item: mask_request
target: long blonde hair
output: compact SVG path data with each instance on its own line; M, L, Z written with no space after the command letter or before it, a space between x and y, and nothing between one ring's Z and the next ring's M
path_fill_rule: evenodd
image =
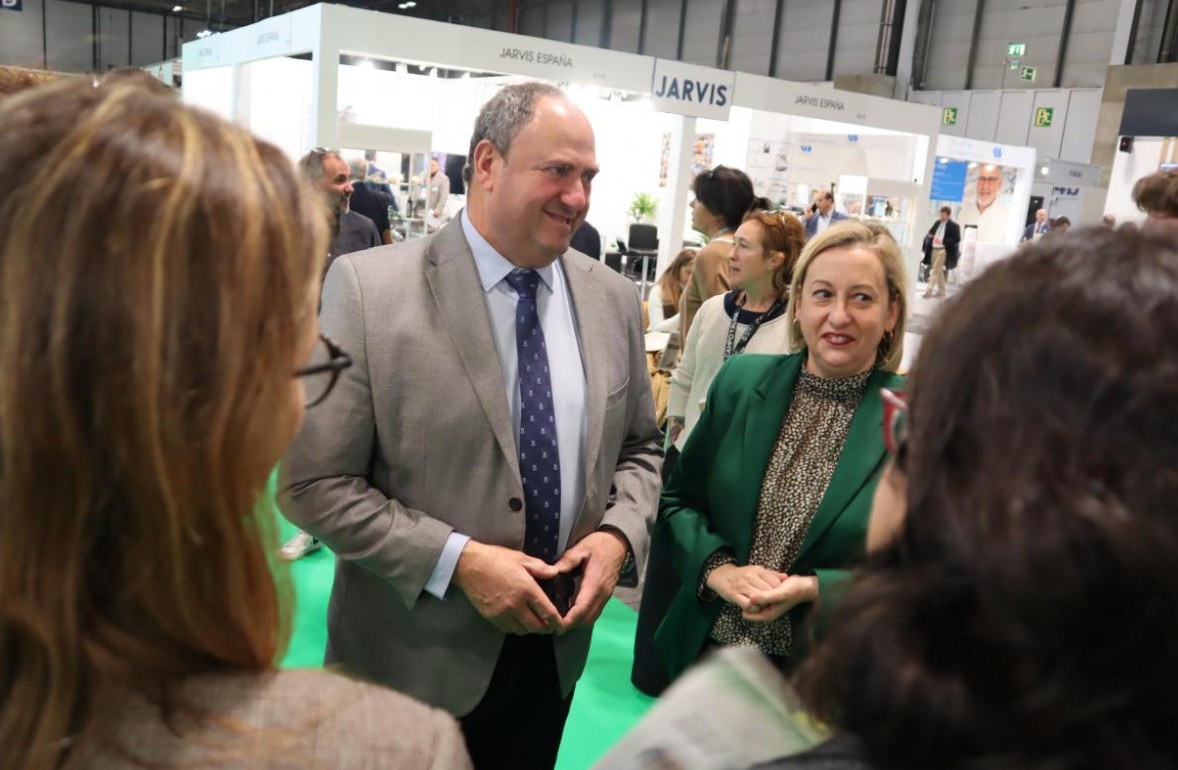
M880 341L876 365L887 371L897 372L903 358L903 347L908 307L907 298L908 288L903 256L896 242L889 232L879 226L869 226L856 221L842 221L832 225L809 241L802 252L794 272L787 309L789 323L788 340L791 350L803 350L807 346L797 321L797 306L808 269L817 256L833 248L859 247L871 252L878 257L884 270L889 302L899 303L896 326Z
M278 545L272 515L255 507L270 471L298 425L291 394L294 359L309 328L327 236L319 209L280 151L216 117L180 105L174 97L126 77L96 87L88 78L33 88L0 104L0 383L0 751L19 758L5 767L38 770L62 766L62 745L77 745L95 732L95 719L113 692L131 691L166 705L181 678L203 672L272 668L288 637L285 581L274 582L268 556Z
M683 269L694 261L697 254L696 249L686 248L679 252L664 272L659 281L663 304L679 308L682 289L679 283L679 276Z

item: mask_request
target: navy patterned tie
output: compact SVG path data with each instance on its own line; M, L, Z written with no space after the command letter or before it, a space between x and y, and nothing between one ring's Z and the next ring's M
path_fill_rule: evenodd
M516 314L516 339L520 392L519 462L525 497L525 553L551 563L555 562L558 551L561 492L561 479L551 381L545 342L538 315L536 293L540 277L534 270L516 270L507 276L508 283L518 294Z

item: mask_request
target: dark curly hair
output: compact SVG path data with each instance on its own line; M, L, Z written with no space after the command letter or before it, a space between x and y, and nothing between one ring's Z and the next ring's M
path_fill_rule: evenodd
M1132 193L1133 200L1141 211L1148 212L1156 212L1171 217L1178 217L1178 168L1165 171L1160 171L1140 179L1135 183Z
M874 555L836 610L830 634L800 675L800 685L816 715L859 739L878 768L999 770L1157 769L1178 767L1178 620L1178 243L1128 229L1091 228L1039 242L989 269L946 305L921 347L911 378L905 521L895 540Z
M756 197L751 179L741 170L720 165L711 170L702 172L695 177L692 184L692 191L697 201L723 222L725 227L733 229L739 226L745 214L752 210L767 208L769 203L766 199Z

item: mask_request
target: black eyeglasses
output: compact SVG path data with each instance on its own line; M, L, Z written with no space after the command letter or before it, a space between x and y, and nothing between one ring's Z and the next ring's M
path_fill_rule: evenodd
M352 358L327 336L321 333L308 365L295 370L294 376L302 381L305 395L305 407L310 408L322 402L335 386L341 372L353 364Z

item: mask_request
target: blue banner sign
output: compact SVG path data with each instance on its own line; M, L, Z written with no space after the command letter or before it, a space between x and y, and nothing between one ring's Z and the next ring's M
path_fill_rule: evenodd
M942 202L959 202L963 200L969 164L967 161L952 160L944 157L937 157L935 162L930 190L930 200Z

